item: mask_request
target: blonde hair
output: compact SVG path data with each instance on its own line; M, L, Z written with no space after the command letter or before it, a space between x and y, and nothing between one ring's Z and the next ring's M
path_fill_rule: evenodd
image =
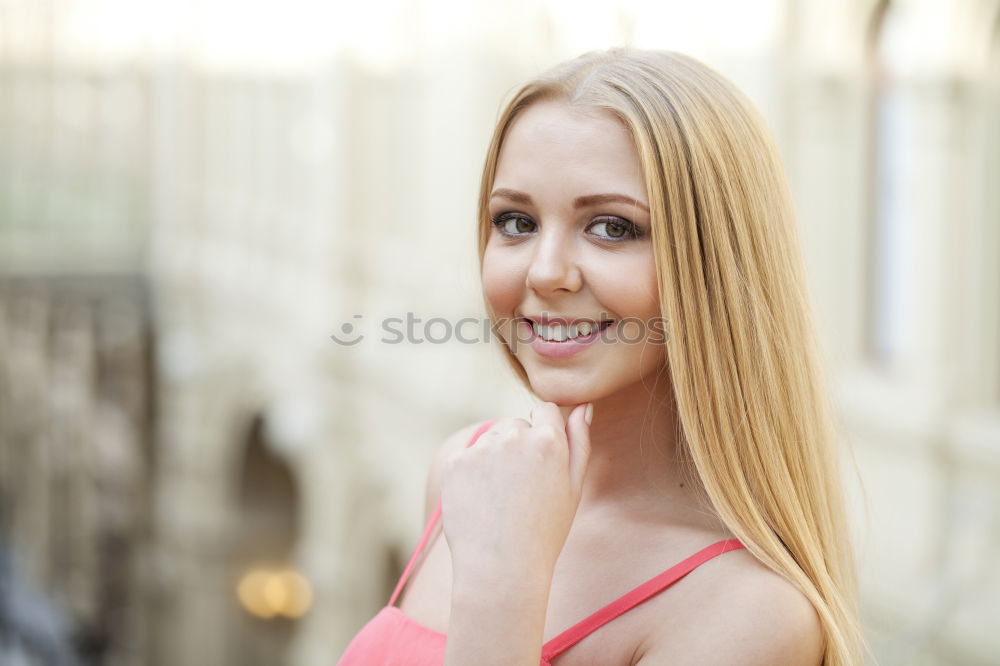
M681 450L695 469L716 514L756 558L794 584L812 602L824 627L824 666L860 664L863 640L859 619L856 566L839 469L838 441L810 307L792 204L781 160L765 123L750 101L724 77L691 57L671 52L618 48L585 54L555 67L517 88L501 112L485 160L478 210L480 267L490 233L488 206L503 138L515 117L530 104L545 98L610 111L627 126L638 150L648 195L662 315L668 322L667 362L680 424ZM503 344L508 362L527 387L529 381L521 365Z

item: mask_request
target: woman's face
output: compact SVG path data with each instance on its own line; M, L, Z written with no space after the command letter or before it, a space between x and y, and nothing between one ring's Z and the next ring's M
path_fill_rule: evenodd
M533 392L541 399L565 406L598 400L627 389L639 388L644 379L664 366L665 352L647 198L637 151L625 126L606 110L572 108L562 101L541 101L522 111L509 128L500 152L488 211L493 222L485 252L482 276L484 294L496 317L498 330L527 373ZM584 325L539 327L548 318ZM586 336L588 322L593 330Z

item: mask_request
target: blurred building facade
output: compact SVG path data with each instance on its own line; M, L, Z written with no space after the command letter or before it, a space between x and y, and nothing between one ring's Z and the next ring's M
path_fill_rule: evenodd
M571 32L561 3L521 3L497 18L390 2L397 39L383 49L330 54L290 68L247 67L148 46L114 54L76 44L73 29L99 2L48 0L0 3L0 540L8 542L26 577L68 611L80 655L94 664L328 664L386 599L423 525L423 474L438 441L473 420L525 412L531 401L488 344L428 344L446 320L482 316L474 249L474 209L481 163L501 96L520 79L582 50L618 43L688 50L732 77L763 108L782 146L799 210L803 245L841 417L865 485L855 489L866 627L882 664L989 664L999 655L1000 580L991 565L1000 554L1000 1L776 0L767 40L733 49L717 42L654 41L647 26L672 15L622 1L591 43ZM426 25L402 45L407 26L450 18L470 29L440 48ZM402 343L381 342L379 323L411 312L421 319Z

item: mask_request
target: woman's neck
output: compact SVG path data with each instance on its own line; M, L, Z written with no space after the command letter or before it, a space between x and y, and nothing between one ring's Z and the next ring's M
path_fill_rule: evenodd
M590 430L591 440L591 454L585 478L578 514L623 510L632 516L647 514L669 519L671 515L687 515L689 510L704 514L704 496L696 475L686 472L679 453L679 426L673 394L661 386L670 382L653 382L661 387L655 394L640 382L624 390L594 402L594 415ZM573 407L564 407L564 417L568 417Z

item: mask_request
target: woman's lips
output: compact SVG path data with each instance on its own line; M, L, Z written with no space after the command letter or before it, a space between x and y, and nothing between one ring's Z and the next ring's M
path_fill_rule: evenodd
M519 341L531 340L530 347L536 353L547 358L562 359L572 356L582 351L597 340L600 336L603 330L611 326L615 322L605 322L589 334L571 338L561 342L553 341L548 341L535 334L532 323L528 320L519 320L518 325Z

